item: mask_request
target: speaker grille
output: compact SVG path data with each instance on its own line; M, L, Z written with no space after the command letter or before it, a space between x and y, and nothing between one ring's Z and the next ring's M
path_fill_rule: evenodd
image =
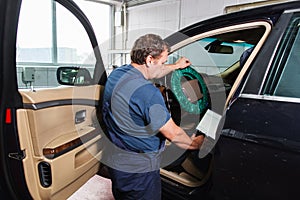
M45 162L40 162L38 165L39 176L40 178L40 182L43 187L50 187L52 183L51 167L49 163Z

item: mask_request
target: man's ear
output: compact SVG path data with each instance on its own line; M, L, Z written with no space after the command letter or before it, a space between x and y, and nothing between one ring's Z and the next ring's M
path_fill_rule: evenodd
M150 55L149 54L146 58L146 63L147 65L152 64L153 57Z

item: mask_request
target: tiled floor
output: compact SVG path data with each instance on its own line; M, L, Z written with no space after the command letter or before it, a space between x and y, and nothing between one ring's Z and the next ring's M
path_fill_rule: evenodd
M76 192L70 197L69 196L68 200L114 200L114 199L111 192L111 183L110 179L107 179L102 177L98 175L96 175L93 177L84 185Z

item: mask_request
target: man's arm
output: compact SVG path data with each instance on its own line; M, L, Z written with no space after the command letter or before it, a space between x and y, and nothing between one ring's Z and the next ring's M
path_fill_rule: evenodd
M202 135L189 137L183 129L176 125L174 121L173 121L171 117L166 124L162 127L161 127L159 131L169 140L181 148L186 149L193 150L200 149L198 148L202 145L204 138L204 136Z

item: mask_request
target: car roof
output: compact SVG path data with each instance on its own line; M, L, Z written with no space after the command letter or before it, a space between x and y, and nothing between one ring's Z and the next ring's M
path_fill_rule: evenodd
M287 10L291 10L300 9L300 1L291 1L289 2L281 3L264 6L249 9L221 15L205 20L195 23L187 27L182 29L164 39L171 45L171 46L188 37L192 37L200 33L219 28L226 26L234 25L239 23L248 22L260 19L261 20L271 21L274 25L282 13Z

